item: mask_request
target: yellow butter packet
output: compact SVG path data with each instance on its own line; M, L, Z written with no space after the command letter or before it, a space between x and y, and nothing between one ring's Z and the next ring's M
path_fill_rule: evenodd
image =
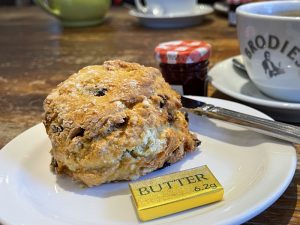
M129 184L135 206L139 217L142 221L146 221L182 211L199 206L218 201L223 199L224 189L206 165L203 166L170 174L150 179L134 182Z

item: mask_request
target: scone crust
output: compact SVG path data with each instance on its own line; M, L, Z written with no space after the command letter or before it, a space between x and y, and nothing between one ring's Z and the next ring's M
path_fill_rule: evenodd
M164 80L159 70L149 67L145 67L138 64L117 60L113 61L107 61L102 65L89 66L72 75L49 94L44 102L45 117L43 122L52 143L52 165L56 173L65 173L89 186L120 180L131 180L162 167L167 163L173 163L183 158L186 152L194 151L199 142L195 136L189 132L185 115L179 109L181 108L180 97Z

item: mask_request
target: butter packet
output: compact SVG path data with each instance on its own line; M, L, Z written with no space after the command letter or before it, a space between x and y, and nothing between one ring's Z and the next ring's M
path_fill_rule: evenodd
M224 193L224 189L206 165L203 166L166 175L146 180L130 183L129 185L132 195L135 207L140 220L145 221L168 215L214 202L222 200Z

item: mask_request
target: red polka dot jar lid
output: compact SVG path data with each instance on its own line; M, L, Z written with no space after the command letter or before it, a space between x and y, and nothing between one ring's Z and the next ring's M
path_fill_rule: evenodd
M161 43L155 48L155 53L157 61L161 63L174 64L186 64L197 63L206 60L210 57L211 53L211 45L204 41L190 40L176 40L178 41L173 41Z
M233 4L236 5L246 3L251 2L251 0L227 0L228 5L229 4Z

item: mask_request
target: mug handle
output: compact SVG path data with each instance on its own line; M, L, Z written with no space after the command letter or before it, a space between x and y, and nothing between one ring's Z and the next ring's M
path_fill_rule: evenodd
M34 0L35 4L39 5L42 9L48 13L57 17L61 16L60 15L58 11L54 9L51 9L48 4L45 0Z
M140 1L141 0L135 0L135 4L138 10L139 11L143 13L147 13L148 10L147 7L143 6Z

